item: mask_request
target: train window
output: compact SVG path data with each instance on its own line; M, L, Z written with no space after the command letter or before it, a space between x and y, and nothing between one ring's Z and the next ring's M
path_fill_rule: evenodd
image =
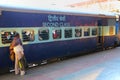
M60 39L61 37L61 29L54 29L53 31L52 29L53 39Z
M32 41L34 41L34 31L32 30L26 29L28 30L22 30L22 34L23 42Z
M109 29L109 34L112 35L114 34L114 27L110 26Z
M90 36L90 28L86 27L84 29L84 36Z
M71 29L66 29L64 30L65 36L64 34L65 38L71 38L72 36L72 29L70 28Z
M39 40L48 40L49 38L49 30L48 29L44 29L44 30L41 29L38 31L39 35Z
M17 31L2 31L1 34L2 43L4 44L11 43L13 39L16 32Z
M75 37L81 37L82 33L82 29L75 29Z
M97 35L97 28L92 28L92 35Z

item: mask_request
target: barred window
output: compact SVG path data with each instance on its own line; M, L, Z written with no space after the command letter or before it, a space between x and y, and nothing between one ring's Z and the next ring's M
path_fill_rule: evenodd
M75 37L81 37L82 35L82 29L75 29Z
M47 29L41 29L38 31L39 37L40 42L41 41L44 40L48 40L49 38L49 30Z
M86 27L84 29L84 36L90 36L90 28Z
M97 28L92 28L92 35L97 35Z
M53 39L60 39L61 37L61 29L54 29L53 31L52 29Z
M34 40L34 30L26 29L27 30L22 30L22 37L23 39L22 38L23 42L35 41Z
M3 44L11 43L13 39L16 32L17 31L2 31L1 34L1 40Z
M72 29L70 28L71 29L66 29L64 30L65 36L64 34L65 38L71 38L72 36Z

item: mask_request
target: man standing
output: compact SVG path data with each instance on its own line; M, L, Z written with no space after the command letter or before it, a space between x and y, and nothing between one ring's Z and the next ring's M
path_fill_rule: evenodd
M22 44L22 42L20 38L19 33L15 33L14 39L13 40L11 44L11 45L13 48L13 50L15 54L15 74L19 74L20 72L20 75L25 75L25 61L24 50Z

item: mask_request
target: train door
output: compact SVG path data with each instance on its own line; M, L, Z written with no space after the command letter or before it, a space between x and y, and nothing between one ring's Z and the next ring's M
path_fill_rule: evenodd
M116 26L115 24L116 28L116 33L117 37L115 42L116 46L120 46L120 20L116 20Z
M103 44L104 42L103 29L103 27L102 26L98 26L98 44Z
M98 20L98 35L97 39L98 43L97 41L98 45L96 46L100 46L98 47L103 48L104 42L103 27L102 24L102 20Z
M119 32L120 28L119 24L120 25L119 21L116 21L116 25L115 23L116 29L116 36Z

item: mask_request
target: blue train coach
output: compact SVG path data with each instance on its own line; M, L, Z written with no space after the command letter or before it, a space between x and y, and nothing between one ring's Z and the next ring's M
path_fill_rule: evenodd
M115 26L116 22L115 20L115 16L110 14L96 14L81 12L82 13L71 12L51 11L27 9L21 9L1 7L0 10L0 60L0 73L7 72L10 70L14 63L10 60L9 55L9 47L15 33L17 32L20 34L20 38L22 39L25 55L26 58L28 63L37 63L41 61L48 60L56 58L61 58L66 56L70 56L78 54L80 54L91 51L95 51L98 47L106 49L106 48L113 47L115 44L115 32L116 28Z

